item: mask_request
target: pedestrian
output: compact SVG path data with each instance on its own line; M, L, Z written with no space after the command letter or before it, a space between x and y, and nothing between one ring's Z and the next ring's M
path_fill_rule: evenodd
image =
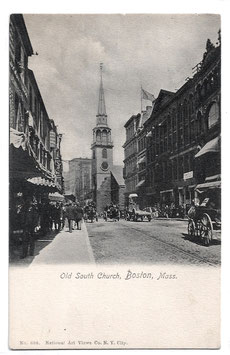
M63 230L64 226L65 216L65 208L63 204L64 203L60 203L60 230Z
M54 221L55 230L58 231L60 230L61 226L61 207L58 202L57 202L55 206L54 207L53 215Z
M50 230L50 206L48 200L44 200L41 207L41 217L40 215L41 222L40 220L41 226L41 231L44 237Z
M67 206L66 209L66 217L68 221L69 231L71 234L72 232L73 226L73 222L75 219L75 209L71 201Z
M79 204L78 202L76 205L75 214L76 212L75 217L75 221L77 225L77 230L81 230L81 224L83 216L83 210Z
M27 200L25 203L23 210L24 228L22 238L22 251L21 258L25 258L28 254L28 252L30 256L34 256L35 242L35 229L38 223L39 216L38 212L37 203L35 200Z

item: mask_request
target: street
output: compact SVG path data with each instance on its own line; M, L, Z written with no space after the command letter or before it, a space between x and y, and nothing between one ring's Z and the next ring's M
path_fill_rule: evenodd
M110 221L106 222L100 220L96 223L87 223L87 229L90 242L96 263L106 264L121 263L135 263L172 264L201 265L220 265L220 232L214 232L215 239L209 247L205 247L197 242L190 241L187 234L187 221L167 220L156 219L149 222L128 222L124 220L117 222Z
M191 241L187 234L187 220L155 219L150 222L146 221L140 222L129 222L122 219L118 222L110 221L105 222L102 218L98 222L90 223L91 222L83 223L81 232L75 229L71 235L66 228L59 232L52 231L50 234L44 237L41 236L36 240L34 256L28 256L24 259L20 259L20 252L17 248L10 258L10 262L18 265L41 264L66 264L83 263L88 264L92 263L101 264L165 264L198 265L208 265L215 266L220 265L221 254L220 232L214 231L214 239L209 247L204 246L198 241Z

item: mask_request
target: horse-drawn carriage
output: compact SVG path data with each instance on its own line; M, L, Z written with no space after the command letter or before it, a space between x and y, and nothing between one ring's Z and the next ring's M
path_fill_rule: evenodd
M125 219L128 221L136 221L140 220L143 221L146 217L149 222L150 222L152 218L151 212L150 212L146 210L142 210L139 208L138 199L138 195L135 193L129 195L129 204L126 210Z
M198 205L194 204L187 213L189 218L188 223L188 235L193 239L197 238L201 240L205 246L209 246L212 241L214 237L213 230L221 230L221 206L220 185L220 181L216 182L201 184L196 187L196 191L198 192L201 203Z
M92 223L95 221L98 221L98 215L95 207L91 205L87 205L86 207L85 205L84 212L84 221L86 222L88 221Z
M118 207L119 206L113 205L109 206L107 206L104 211L103 216L105 221L109 221L107 220L110 219L114 221L119 221L120 219L120 211Z

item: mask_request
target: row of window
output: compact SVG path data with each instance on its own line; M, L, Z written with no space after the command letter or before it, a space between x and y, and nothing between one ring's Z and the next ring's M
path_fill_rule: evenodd
M51 170L51 160L52 158L49 152L50 148L50 137L51 125L48 123L51 122L42 107L42 101L36 96L36 92L34 88L33 78L30 75L34 76L32 72L28 71L28 57L16 28L14 27L12 22L10 22L10 61L13 65L15 69L11 72L12 80L16 76L20 81L20 85L21 95L18 94L13 84L10 87L10 127L22 132L29 132L30 144L35 154L36 158L46 169ZM57 138L55 132L55 147L57 144ZM41 137L41 141L36 135L36 134ZM29 112L29 110L32 114L32 118ZM14 80L10 81L14 84ZM29 129L32 125L33 129Z
M126 160L125 167L125 171L126 177L129 173L130 174L134 173L137 169L137 162L136 157L134 157L132 158L127 161Z
M176 152L177 150L188 146L194 142L199 141L200 136L207 133L207 131L216 125L219 121L219 108L218 104L214 102L210 108L208 115L203 115L199 112L194 120L194 116L193 116L182 124L178 124L176 128L172 126L172 119L169 118L164 124L164 125L156 127L152 132L152 139L148 139L147 152L147 156L148 162L154 161L155 157L162 153L167 152Z
M126 186L126 192L130 192L135 191L136 186L138 182L138 178L139 177L135 176L131 178L126 180L125 184Z
M29 106L34 118L35 129L39 132L44 144L46 145L47 149L49 149L49 131L48 122L49 118L47 116L45 112L42 108L42 106L35 94L33 89L31 85L27 85L29 86Z
M141 138L138 140L138 152L140 152L146 148L146 137L145 136Z
M134 140L127 145L124 150L124 153L125 159L133 154L137 152L137 144L136 139Z
M36 159L46 168L50 171L51 171L51 157L50 155L42 145L39 141L39 140L31 131L30 136L30 144L36 156Z
M10 52L12 60L13 60L14 66L20 76L22 80L23 84L27 85L27 74L26 70L28 65L28 58L21 43L20 37L19 36L17 32L12 23L10 23L10 32L9 30L10 36Z
M207 98L216 88L220 87L220 69L218 65L208 76L203 82L202 84L198 84L196 90L199 102L201 102Z
M107 149L105 148L103 148L102 151L102 158L107 159L108 155L107 153ZM93 159L97 158L96 157L96 154L94 149L93 151Z
M147 169L147 180L148 186L153 186L155 182L156 183L172 181L177 180L182 180L184 177L184 173L195 170L194 169L194 153L189 153L185 155L171 160L163 161L159 163L156 164L150 168Z
M101 142L106 144L108 143L110 139L110 135L108 131L106 130L97 130L96 133L96 142Z
M134 121L132 121L132 122L126 129L126 140L128 140L132 138L134 135L135 131L134 127L135 129Z

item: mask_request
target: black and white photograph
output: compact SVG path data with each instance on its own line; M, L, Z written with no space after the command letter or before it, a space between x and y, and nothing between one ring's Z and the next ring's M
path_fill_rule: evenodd
M220 277L221 255L221 16L217 14L27 14L14 13L9 17L9 262L10 284L10 345L11 349L208 348L220 348ZM181 304L180 314L175 303L176 298ZM127 301L131 311L125 317ZM69 298L69 302L62 302L62 297ZM74 294L78 300L75 305Z

